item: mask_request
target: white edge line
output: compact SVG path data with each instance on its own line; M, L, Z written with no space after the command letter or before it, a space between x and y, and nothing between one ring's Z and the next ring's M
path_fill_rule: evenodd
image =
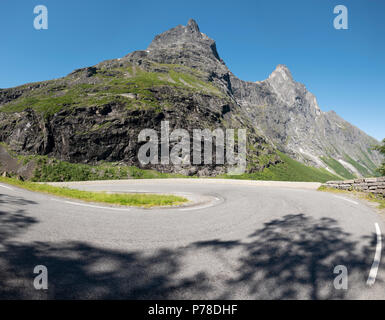
M197 206L193 207L183 208L179 209L179 211L189 211L198 210L202 209L209 208L215 205L214 203L210 203L206 205ZM221 201L221 199L217 197L212 197L214 198L216 202Z
M354 204L358 205L359 203L349 199L339 196L334 195L334 197L345 200L346 201L350 202Z
M13 191L15 190L10 187L2 185L0 185L0 187L8 189Z
M375 223L376 232L377 236L377 242L375 254L372 266L368 277L367 284L368 286L372 286L375 282L381 257L382 243L382 238L381 231L379 227L378 223Z
M69 204L74 205L88 207L94 208L107 210L124 211L130 211L130 209L120 208L115 208L102 206L98 206L86 204L79 203L75 202L67 201L63 201L51 198L51 200L55 201Z
M184 208L178 210L180 211L187 211L198 210L208 208L213 206L214 204L211 203L211 204L199 206L188 208Z

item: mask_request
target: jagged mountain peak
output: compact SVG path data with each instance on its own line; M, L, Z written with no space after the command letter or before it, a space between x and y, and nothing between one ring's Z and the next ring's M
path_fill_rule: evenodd
M190 18L186 26L187 30L188 30L193 33L197 33L201 34L200 31L199 27L197 23L194 19Z
M264 82L268 84L273 90L280 99L288 106L305 107L300 109L306 112L310 112L314 116L318 116L321 112L316 97L312 93L308 91L304 84L301 83L294 80L292 75L289 69L286 65L279 64L276 68Z
M298 97L305 97L309 93L306 89L304 85L294 80L292 75L289 69L286 65L279 64L266 80L262 81L270 86L270 87L283 102L287 105L291 105L295 103ZM316 101L312 101L312 105L313 103L317 110L318 108ZM310 100L313 100L313 96L311 98Z
M207 36L207 34L201 33L199 27L197 23L194 19L189 19L189 20L186 26L182 25L179 25L164 32L156 36L155 37L147 49L148 52L165 49L176 50L182 48L192 48L200 54L213 55L216 59L220 60L218 53L217 53L215 41Z
M282 64L278 64L276 68L270 75L268 79L274 79L278 77L279 78L286 81L288 80L293 81L293 78L291 73L289 69L286 65Z
M164 32L156 36L151 43L148 48L148 50L151 50L176 46L185 43L197 43L201 42L204 38L208 39L208 37L203 35L200 31L199 27L197 23L194 19L190 19L186 26L182 25L179 25Z

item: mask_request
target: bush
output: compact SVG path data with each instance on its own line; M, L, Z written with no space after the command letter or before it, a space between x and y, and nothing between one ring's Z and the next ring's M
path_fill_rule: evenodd
M383 139L382 144L382 145L375 146L375 148L374 149L378 151L383 155L385 156L385 139ZM385 176L385 160L379 169L378 167L378 171L380 172L380 174Z

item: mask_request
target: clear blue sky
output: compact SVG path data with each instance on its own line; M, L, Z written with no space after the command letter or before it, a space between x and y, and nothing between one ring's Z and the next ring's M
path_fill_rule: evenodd
M186 24L189 18L195 18L203 32L216 40L219 53L234 74L245 80L254 81L266 79L277 64L287 64L296 80L305 84L317 97L322 111L334 110L344 118L378 139L385 139L385 0L281 0L202 1L160 0L135 1L111 0L107 1L75 0L1 0L0 5L0 88L12 87L28 82L46 80L63 76L78 68L93 65L103 60L121 57L132 51L146 48L155 35L179 24ZM335 30L333 26L333 8L340 3L349 9L349 30ZM33 8L40 4L47 5L49 16L49 29L38 31L33 28Z

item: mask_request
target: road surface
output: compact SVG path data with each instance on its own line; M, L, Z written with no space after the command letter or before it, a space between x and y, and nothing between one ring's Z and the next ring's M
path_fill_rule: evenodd
M343 196L315 191L317 184L252 182L224 180L182 179L178 180L144 180L104 181L70 184L66 186L87 190L100 190L114 192L154 192L182 194L193 200L194 204L184 207L147 209L110 207L98 204L90 204L27 191L0 183L0 298L39 299L385 299L384 269L379 259L382 235L376 233L376 223L379 230L385 230L383 218L361 202ZM48 290L35 290L33 268L38 265L46 266L48 271ZM348 290L336 289L334 267L343 265L348 271ZM370 271L372 276L371 285L367 284Z

